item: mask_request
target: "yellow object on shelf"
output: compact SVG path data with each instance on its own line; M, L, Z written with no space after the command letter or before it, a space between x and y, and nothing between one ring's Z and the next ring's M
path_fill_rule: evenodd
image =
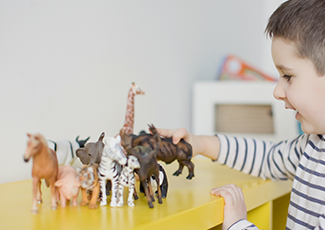
M232 183L243 189L247 207L249 220L256 220L255 224L261 228L272 229L272 207L277 206L285 215L287 207L287 202L277 202L275 206L273 203L279 198L288 200L288 196L281 198L291 191L292 181L274 182L250 176L213 162L205 158L198 157L193 159L195 166L195 177L191 180L185 179L188 173L187 168L184 168L183 174L178 177L171 175L179 167L177 162L167 165L163 164L168 177L169 187L167 198L159 205L157 199L154 203L154 208L150 209L143 194L139 195L139 199L135 201L135 207L128 207L126 202L122 208L106 206L93 210L85 206L73 207L71 203L64 208L59 205L57 210L51 210L50 197L50 191L42 181L43 203L39 205L39 214L31 214L32 190L32 180L28 180L4 184L0 185L0 230L22 229L26 230L57 229L79 230L86 229L105 229L124 230L131 229L138 230L153 229L157 230L188 229L208 229L220 225L223 219L223 209L224 199L209 194L212 188ZM127 188L124 192L124 199L127 200ZM81 200L81 195L79 194L78 204ZM139 193L139 187L137 183L137 192ZM108 205L110 200L108 195Z

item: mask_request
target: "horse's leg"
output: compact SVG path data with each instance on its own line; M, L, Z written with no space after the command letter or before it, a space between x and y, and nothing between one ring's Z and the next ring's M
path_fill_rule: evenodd
M152 208L154 207L152 203L151 196L150 198L149 190L147 185L147 181L145 180L140 182L142 183L143 186L144 190L144 192L145 192L149 207Z
M32 206L31 210L33 214L37 214L38 212L37 202L37 198L39 187L40 180L38 178L34 177L33 178L33 195Z
M38 203L42 203L43 202L42 199L41 184L41 180L39 180L38 184L37 188L38 186L37 193L37 201Z
M56 210L57 208L57 190L55 186L54 185L55 181L53 181L55 180L51 181L50 187L51 193L51 206L52 210ZM61 196L61 200L63 197L64 196Z
M102 194L102 196L100 204L102 206L106 206L107 204L106 188L106 178L104 177L100 178L102 177L98 178L100 179L100 190Z
M162 202L161 190L160 186L159 171L155 172L154 174L157 185L158 196L158 200L159 204L162 204Z
M180 162L179 160L179 169L176 171L175 172L173 175L175 176L179 176L182 172L184 166L183 162Z

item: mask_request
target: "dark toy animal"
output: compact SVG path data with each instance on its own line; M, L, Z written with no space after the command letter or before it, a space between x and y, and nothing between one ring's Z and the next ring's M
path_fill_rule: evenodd
M188 143L182 139L178 144L174 145L171 138L161 138L161 142L159 150L157 154L157 160L161 160L168 164L172 163L176 159L179 163L179 169L172 175L179 176L182 172L184 165L188 168L189 172L187 179L192 179L194 176L194 165L191 161L192 155L192 146ZM137 136L132 134L132 147L141 146L149 146L153 149L157 144L155 139L152 134L142 133ZM149 126L149 130L153 133L153 130L155 130L155 126Z
M162 165L158 162L159 168L159 177L161 193L162 198L166 198L167 197L168 187L168 182L166 173ZM141 193L144 193L144 190L142 185L140 182L140 189L139 189ZM151 178L151 182L152 184L155 180L155 178L153 175ZM159 191L154 192L156 193Z
M95 164L100 164L102 154L104 146L103 139L106 133L102 132L98 139L99 140L95 143L88 143L84 146L86 147L79 148L76 150L76 154L78 158L79 157L82 163L87 165L97 163Z
M160 143L160 138L154 127L152 125L153 129L153 138L155 138L156 144L153 149L147 146L137 146L133 149L131 144L132 140L132 136L124 133L122 129L120 133L122 139L121 143L129 155L132 155L138 158L140 164L140 168L135 170L144 189L148 203L149 207L152 208L154 207L152 202L155 201L153 192L150 181L152 175L154 175L157 185L159 185L159 166L156 159L158 150ZM161 192L160 186L157 186L158 201L161 205L162 201Z

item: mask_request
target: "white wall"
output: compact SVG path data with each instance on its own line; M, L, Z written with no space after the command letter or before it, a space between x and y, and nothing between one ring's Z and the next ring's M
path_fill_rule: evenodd
M219 63L223 56L229 53L234 53L261 68L273 73L272 64L267 61L270 56L269 45L263 33L267 18L265 14L273 11L278 4L274 4L274 0L221 0L217 1L175 0L102 1L62 0L51 1L37 0L0 0L0 141L1 147L0 158L0 183L31 178L31 162L25 164L22 157L27 141L26 132L41 132L47 139L57 140L68 139L73 141L78 134L83 138L91 136L90 141L96 141L101 132L105 131L107 135L116 135L123 124L126 106L126 97L132 81L136 82L147 94L135 97L135 132L146 129L149 122L163 128L173 128L184 127L191 130L191 86L195 80L215 80Z

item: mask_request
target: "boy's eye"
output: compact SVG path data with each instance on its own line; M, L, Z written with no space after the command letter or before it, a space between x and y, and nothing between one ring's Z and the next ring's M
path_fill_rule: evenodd
M284 74L282 77L288 81L290 81L290 80L292 76L290 75Z

